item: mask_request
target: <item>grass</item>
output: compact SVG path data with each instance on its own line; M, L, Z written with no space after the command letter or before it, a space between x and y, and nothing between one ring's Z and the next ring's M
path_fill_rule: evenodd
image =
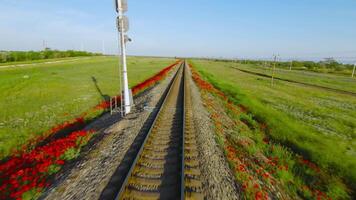
M39 63L29 66L0 69L0 149L0 158L3 158L9 154L11 150L24 144L29 140L39 135L54 126L77 117L82 113L101 102L106 97L119 94L118 61L117 57L94 57L87 59L82 59L68 62L47 64L45 63ZM129 85L132 86L150 77L168 65L174 62L174 59L131 57L128 59L129 81Z
M76 60L85 59L94 59L99 57L97 56L92 56L90 57L75 57L57 58L45 59L29 61L18 61L10 62L0 63L0 68L5 68L10 66L12 67L16 66L17 67L25 67L20 65L28 65L41 64L45 64L51 62L63 62ZM99 56L102 57L104 56Z
M356 93L356 78L351 78L351 72L348 76L342 75L338 75L321 73L308 71L292 70L292 71L284 69L276 68L276 72L275 77L286 79L294 81L321 86L335 89L347 91ZM263 74L271 76L272 72L271 67L263 67L262 65L252 64L233 64L232 66L236 68L246 70ZM224 65L227 66L227 64Z
M228 95L233 102L246 106L256 121L266 123L270 129L268 132L269 137L278 143L309 159L314 162L333 179L337 180L330 182L328 192L337 196L335 193L339 193L341 198L347 189L343 188L339 180L344 180L349 186L350 190L355 190L356 174L355 168L356 166L356 123L355 119L356 115L356 98L352 96L281 81L276 81L275 87L271 87L270 79L244 73L230 67L252 67L233 63L195 60L193 62L200 73L216 87ZM249 126L254 126L250 116L242 116L241 120L247 122L251 121ZM281 178L289 179L291 175L285 174L280 174ZM255 137L254 131L247 136ZM250 149L251 153L256 150Z

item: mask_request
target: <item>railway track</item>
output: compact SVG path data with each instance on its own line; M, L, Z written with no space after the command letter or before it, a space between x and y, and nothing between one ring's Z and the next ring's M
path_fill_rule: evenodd
M199 155L197 147L195 132L192 120L192 114L189 81L187 81L187 63L183 61L177 72L168 92L150 129L133 163L132 164L118 195L116 199L203 199L198 158Z

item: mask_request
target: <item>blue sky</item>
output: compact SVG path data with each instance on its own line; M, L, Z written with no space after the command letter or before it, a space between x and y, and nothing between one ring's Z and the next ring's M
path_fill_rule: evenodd
M243 57L252 58L270 58L274 53L286 58L320 58L332 56L347 59L356 58L356 0L187 0L128 0L129 7L130 29L129 35L134 39L128 48L129 54L140 55L171 56L187 56L239 58ZM103 40L105 43L105 49L107 53L117 53L117 35L115 25L116 14L113 7L113 0L0 0L0 49L7 50L38 50L42 48L42 41L46 40L49 47L57 49L74 49L101 52Z

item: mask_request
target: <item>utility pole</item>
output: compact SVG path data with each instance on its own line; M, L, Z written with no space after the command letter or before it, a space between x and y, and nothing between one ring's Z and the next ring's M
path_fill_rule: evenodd
M352 78L354 78L356 67L356 62L354 65L352 76Z
M290 69L288 70L292 71L293 61L293 59L290 64Z
M266 61L266 74L268 74L271 70L272 72L272 65L270 61Z
M43 45L42 43L43 47L43 50L47 49L46 48L45 40L43 40Z
M45 51L47 49L48 45L46 40L43 40L43 50Z
M277 59L277 55L274 55L274 62L272 72L271 81L271 85L274 86L274 81L275 71Z
M263 66L266 71L266 74L268 74L268 72L267 61L264 61L264 65Z
M123 14L128 11L127 1L125 0L115 0L116 8L116 10L118 14L117 20L117 24L118 28L120 41L121 57L122 65L123 89L123 93L124 99L123 97L123 102L121 101L122 106L124 111L122 115L128 115L131 111L131 106L133 102L130 101L130 92L128 84L127 64L126 57L126 42L130 41L126 34L128 30L129 25L128 22L128 18Z
M105 55L105 42L106 41L102 40L102 54Z

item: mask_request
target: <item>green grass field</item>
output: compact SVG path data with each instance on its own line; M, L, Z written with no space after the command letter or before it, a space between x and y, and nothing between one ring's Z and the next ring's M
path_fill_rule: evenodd
M356 93L356 78L352 79L351 76L351 72L348 76L342 75L338 75L322 73L307 71L294 70L290 71L285 69L276 68L275 77L296 81L319 86L327 87L335 89L347 91ZM250 64L234 64L233 66L239 69L248 70L248 71L260 73L271 76L272 70L270 66L264 67L262 65ZM226 63L225 66L229 66Z
M221 62L194 60L192 63L206 79L230 97L235 103L245 105L251 113L256 117L258 121L265 122L271 130L269 131L269 135L273 140L286 146L316 163L321 168L333 176L340 177L347 182L351 188L356 189L351 184L356 182L356 131L356 97L325 90L277 80L272 88L270 79L238 71L232 67L237 67L260 72L264 69L256 69L251 66L228 62ZM332 86L336 88L343 88L352 91L355 89L356 80L349 80L350 78L311 73L304 76L302 72L289 72L278 76L286 77L300 81L310 82L320 84L324 86Z
M22 67L22 65L26 66L30 66L36 64L40 64L54 62L52 63L61 62L66 62L80 60L82 60L94 58L96 57L68 57L66 58L61 58L45 59L29 61L22 61L10 62L0 63L0 68L15 67Z
M118 61L118 57L92 57L90 58L81 58L73 61L74 58L66 59L57 59L45 60L45 62L61 61L65 60L66 62L47 64L40 61L35 61L36 65L27 65L23 67L12 67L0 68L0 154L2 158L9 154L10 150L23 144L30 139L37 136L55 125L77 117L82 113L101 102L105 96L111 96L119 94ZM174 62L174 59L154 58L130 57L128 61L130 87L150 77L168 65Z

